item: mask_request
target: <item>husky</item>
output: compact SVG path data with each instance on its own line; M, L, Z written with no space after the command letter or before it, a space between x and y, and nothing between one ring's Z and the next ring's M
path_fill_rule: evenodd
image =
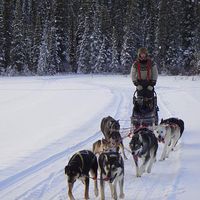
M146 128L140 128L135 132L129 144L134 160L136 167L136 176L140 178L145 171L147 167L147 173L151 173L152 166L155 161L156 161L156 157L158 146L158 144L157 139L152 131ZM143 162L142 163L140 167L139 168L138 158L141 158ZM147 166L148 164L148 168Z
M160 161L162 161L169 157L169 155L170 151L174 150L174 148L182 134L181 135L181 131L183 133L184 128L184 124L183 122L183 126L176 123L172 123L172 122L166 120L162 120L160 124L155 128L154 132L156 136L157 137L159 142L163 142L164 143L164 147L161 156ZM173 119L172 121L174 121ZM182 122L181 123L182 125Z
M163 120L162 118L160 124L175 124L179 126L180 128L180 137L181 137L184 131L184 121L180 119L176 118L167 118L169 119L165 119Z
M98 154L99 155L104 152L107 152L110 148L110 142L105 139L101 139L103 140L99 140L94 143L93 144L93 150L92 150L95 155Z
M89 173L90 171L92 175L94 180L94 190L95 196L99 196L98 195L97 174L98 164L96 156L90 151L88 150L83 150L74 154L69 161L67 166L65 168L65 174L67 175L68 189L68 195L70 200L75 200L74 195L73 197L72 191L74 183L77 179L79 179L84 183L85 187L84 197L85 199L89 199Z
M109 116L107 117L106 117L102 119L100 127L102 132L103 133L105 138L108 141L109 140L112 133L112 132L116 131L114 132L118 131L119 133L120 127L119 120L116 120L110 116Z
M123 190L124 184L124 164L123 159L119 153L117 152L107 152L109 153L104 153L100 154L98 161L99 162L100 174L100 186L101 200L105 200L105 194L104 189L105 185L105 181L108 181L110 187L111 193L113 199L116 200L118 199L116 186L117 188L117 183L119 184L120 192L119 196L120 198L124 198L124 194Z
M106 140L112 144L110 145L114 145L114 142L116 146L119 146L115 148L117 148L121 147L124 158L124 159L128 159L127 158L125 154L124 147L121 135L120 134L120 127L119 120L116 120L110 116L109 116L102 119L100 127L102 132L103 133Z

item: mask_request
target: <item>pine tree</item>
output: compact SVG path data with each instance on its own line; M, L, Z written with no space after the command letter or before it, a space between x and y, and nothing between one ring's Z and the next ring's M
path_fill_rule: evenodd
M159 15L158 29L157 36L157 59L157 63L159 67L158 69L161 73L167 70L165 65L166 57L166 52L168 48L168 32L169 28L168 23L168 15L169 11L167 9L169 6L169 2L164 0L161 0L160 4Z
M44 75L48 74L48 65L49 67L48 58L49 53L48 50L48 30L47 25L46 25L43 32L42 41L40 49L40 52L38 60L37 73L39 75Z
M108 72L107 57L106 43L106 39L104 36L100 51L98 57L97 61L95 65L95 69L94 73L97 73Z
M38 14L36 17L36 23L33 36L33 42L31 52L31 69L33 73L36 73L37 71L38 64L40 52L40 47L42 39L42 27L40 15Z
M182 10L181 1L179 0L171 2L171 4L170 11L171 9L170 15L168 18L168 38L167 42L168 44L168 48L166 52L166 62L165 60L166 65L171 73L175 75L179 74L181 70L182 65L181 64L182 58L181 43L182 43L180 35L181 35L181 31L180 33L181 28L180 19L182 19L183 15L182 17L183 12Z
M122 69L120 68L119 57L118 48L116 35L116 31L115 27L113 27L112 40L112 59L111 63L109 67L109 72L112 72L117 73L122 72Z
M72 55L71 57L73 58L70 58L71 62L72 65L76 65L75 62L75 57L77 61L79 60L81 48L83 35L84 33L85 28L84 27L85 22L85 18L84 14L83 9L81 6L78 13L78 15L77 19L78 17L77 23L78 25L77 30L75 34L75 38L77 42L76 45L76 53L74 56L72 51ZM73 72L77 72L77 66L73 71ZM78 66L78 61L77 64Z
M5 31L3 33L5 40L5 62L6 72L11 63L10 53L11 49L11 43L12 39L11 35L12 31L13 11L14 4L13 0L4 0L4 13L3 11L4 27Z
M91 36L91 54L90 61L91 71L92 73L95 72L95 65L97 61L99 52L100 52L102 41L102 34L100 20L100 6L98 2L97 0L94 8L93 25L93 30Z
M122 69L123 73L130 73L130 70L133 63L133 59L135 59L137 55L137 51L140 46L141 46L141 42L140 29L139 30L140 24L139 9L139 5L138 1L131 1L128 8L127 13L127 18L126 25L124 30L125 34L123 38L124 38L123 47L122 45L121 59Z
M34 22L31 14L32 12L33 7L32 3L34 3L30 0L23 0L22 3L22 14L23 24L24 34L23 33L24 40L24 46L25 50L24 55L25 53L24 62L24 67L23 72L25 75L29 75L32 74L32 58L31 60L32 52L33 39L34 27Z
M78 73L90 73L91 69L90 61L91 51L91 46L90 48L91 41L91 37L90 22L88 17L85 17L85 28L81 43L80 48L80 54L78 62Z
M60 72L64 72L66 71L70 72L71 70L69 67L69 55L68 38L67 21L67 17L64 15L66 15L68 10L67 11L68 4L67 6L68 1L64 0L56 0L55 3L55 11L54 15L55 21L56 37L57 49L58 52L56 53L58 57L56 58L59 60L60 60L58 64L58 69L56 69Z
M195 2L190 0L187 0L182 2L182 5L184 13L184 17L182 21L182 27L183 25L182 34L182 41L183 57L183 61L184 69L187 71L185 72L189 72L191 67L190 62L191 62L193 58L194 48L193 43L194 45L195 27L196 27L195 20Z
M48 25L48 53L49 51L48 58L48 63L47 70L48 74L52 75L57 73L58 72L62 72L64 71L62 66L65 62L64 58L62 57L60 53L64 54L64 52L62 52L61 47L65 45L63 43L63 45L59 43L62 41L62 36L57 32L56 25L55 15L54 14L51 16L50 25ZM55 11L53 8L56 6L52 5L52 12L56 12ZM61 60L62 58L64 59L62 60Z
M5 65L5 39L4 35L5 31L4 22L3 14L4 10L4 1L2 0L0 0L0 31L1 29L0 34L0 74L2 74L5 70L6 66Z
M156 46L156 33L158 25L158 11L159 13L158 5L157 1L152 0L148 0L146 3L147 10L147 14L146 29L147 32L145 40L145 45L147 48L149 53L152 54L153 58L155 56Z
M17 0L16 3L14 15L13 26L12 42L11 57L11 70L14 71L21 73L23 73L25 60L25 54L26 48L25 50L24 32L23 22L22 11L22 2L21 0Z

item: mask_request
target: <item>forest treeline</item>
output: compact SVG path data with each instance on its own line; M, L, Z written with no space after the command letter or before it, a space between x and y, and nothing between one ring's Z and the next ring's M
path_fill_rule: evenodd
M200 74L200 0L0 0L0 75L53 75L59 73L115 73L128 74L132 64L137 55L137 49L143 46L147 47L150 54L158 68L160 73L169 74L182 74L187 75L196 74Z

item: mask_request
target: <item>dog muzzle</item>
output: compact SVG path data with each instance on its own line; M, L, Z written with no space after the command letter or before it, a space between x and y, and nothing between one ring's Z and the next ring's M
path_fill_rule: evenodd
M160 142L165 143L164 138L159 135L157 139L158 139L158 142L162 143Z

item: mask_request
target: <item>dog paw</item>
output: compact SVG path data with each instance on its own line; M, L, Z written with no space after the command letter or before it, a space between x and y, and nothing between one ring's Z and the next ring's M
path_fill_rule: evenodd
M123 192L121 195L120 193L120 199L124 199L125 196Z
M112 197L114 200L117 200L117 195L115 194L113 194Z

